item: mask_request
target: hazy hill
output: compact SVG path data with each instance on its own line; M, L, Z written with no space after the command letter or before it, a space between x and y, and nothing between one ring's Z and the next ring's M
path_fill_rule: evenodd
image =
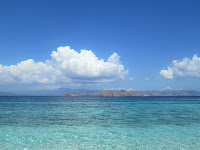
M67 92L74 94L82 94L84 93L88 95L93 94L98 92L102 92L99 90L93 90L83 89L79 89L63 88L58 88L60 89L48 90L41 90L27 91L21 92L20 95L35 96L62 96Z
M152 96L200 96L200 91L192 90L165 90L161 91L157 90L149 91L134 91L136 92L130 91L132 92L122 90L120 91L108 91L96 90L80 89L62 88L58 88L60 89L50 90L44 90L26 91L17 93L11 92L0 92L0 96L64 96L65 93L77 94L85 96L88 95L105 96L105 95L110 96L141 96L145 95Z
M161 91L157 90L152 90L154 91L137 91L139 92L143 92L147 94L149 96L200 96L200 91L192 90L165 90Z
M123 91L101 91L103 92L93 95L96 96L148 96L144 93L131 92Z
M0 96L18 96L20 94L9 92L0 92Z

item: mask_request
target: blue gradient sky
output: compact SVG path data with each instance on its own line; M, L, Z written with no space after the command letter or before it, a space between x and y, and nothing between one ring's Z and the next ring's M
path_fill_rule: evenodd
M200 89L200 78L191 76L182 78L166 79L160 76L160 71L171 65L173 60L181 60L185 57L192 59L194 54L199 54L200 48L200 1L196 0L187 1L183 0L154 0L150 1L146 0L137 1L129 0L125 1L113 0L103 0L99 1L95 0L67 0L63 1L59 0L54 1L50 0L26 0L22 1L0 0L0 7L0 63L2 65L15 65L20 62L28 59L32 59L37 62L40 61L44 62L50 58L51 52L56 50L59 46L69 46L77 51L83 49L92 50L97 57L105 60L115 52L120 55L120 59L125 68L129 72L125 79L93 86L98 89L111 88L131 88L135 90L147 90L168 88L177 89ZM0 90L6 87L5 85L0 86ZM133 77L133 81L128 79ZM149 77L149 81L144 79Z

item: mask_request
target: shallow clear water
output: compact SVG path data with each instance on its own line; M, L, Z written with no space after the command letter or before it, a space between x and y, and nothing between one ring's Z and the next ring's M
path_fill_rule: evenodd
M175 150L180 149L195 150L200 149L200 97L0 97L0 150L27 149L37 150L41 149L48 150L54 149L59 150L73 149L82 150L89 149L93 150L98 149L133 149L150 150L173 149Z

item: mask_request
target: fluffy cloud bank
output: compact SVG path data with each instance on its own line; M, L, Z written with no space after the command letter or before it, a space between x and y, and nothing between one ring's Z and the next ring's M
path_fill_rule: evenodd
M166 70L161 70L160 73L161 76L167 79L181 78L188 77L200 77L200 57L199 57L196 55L198 54L194 55L192 59L186 58L185 58L182 60L181 61L175 60L172 62L172 66L167 68Z
M128 71L126 71L120 61L120 57L117 53L113 53L108 59L107 61L100 59L90 50L81 50L80 53L72 49L68 46L62 47L57 48L57 51L53 51L51 55L51 60L47 60L44 62L36 62L32 59L26 60L21 62L16 65L6 66L2 66L0 63L0 84L16 83L17 84L52 84L59 83L57 84L84 83L104 82L113 81L119 79L123 79L127 75Z

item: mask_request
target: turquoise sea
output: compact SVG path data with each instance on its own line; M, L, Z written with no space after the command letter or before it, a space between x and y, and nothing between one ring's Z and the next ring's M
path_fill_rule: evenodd
M200 149L200 97L0 97L0 150L13 150L17 149L22 150L96 150L112 149L119 150L175 150L196 150Z

